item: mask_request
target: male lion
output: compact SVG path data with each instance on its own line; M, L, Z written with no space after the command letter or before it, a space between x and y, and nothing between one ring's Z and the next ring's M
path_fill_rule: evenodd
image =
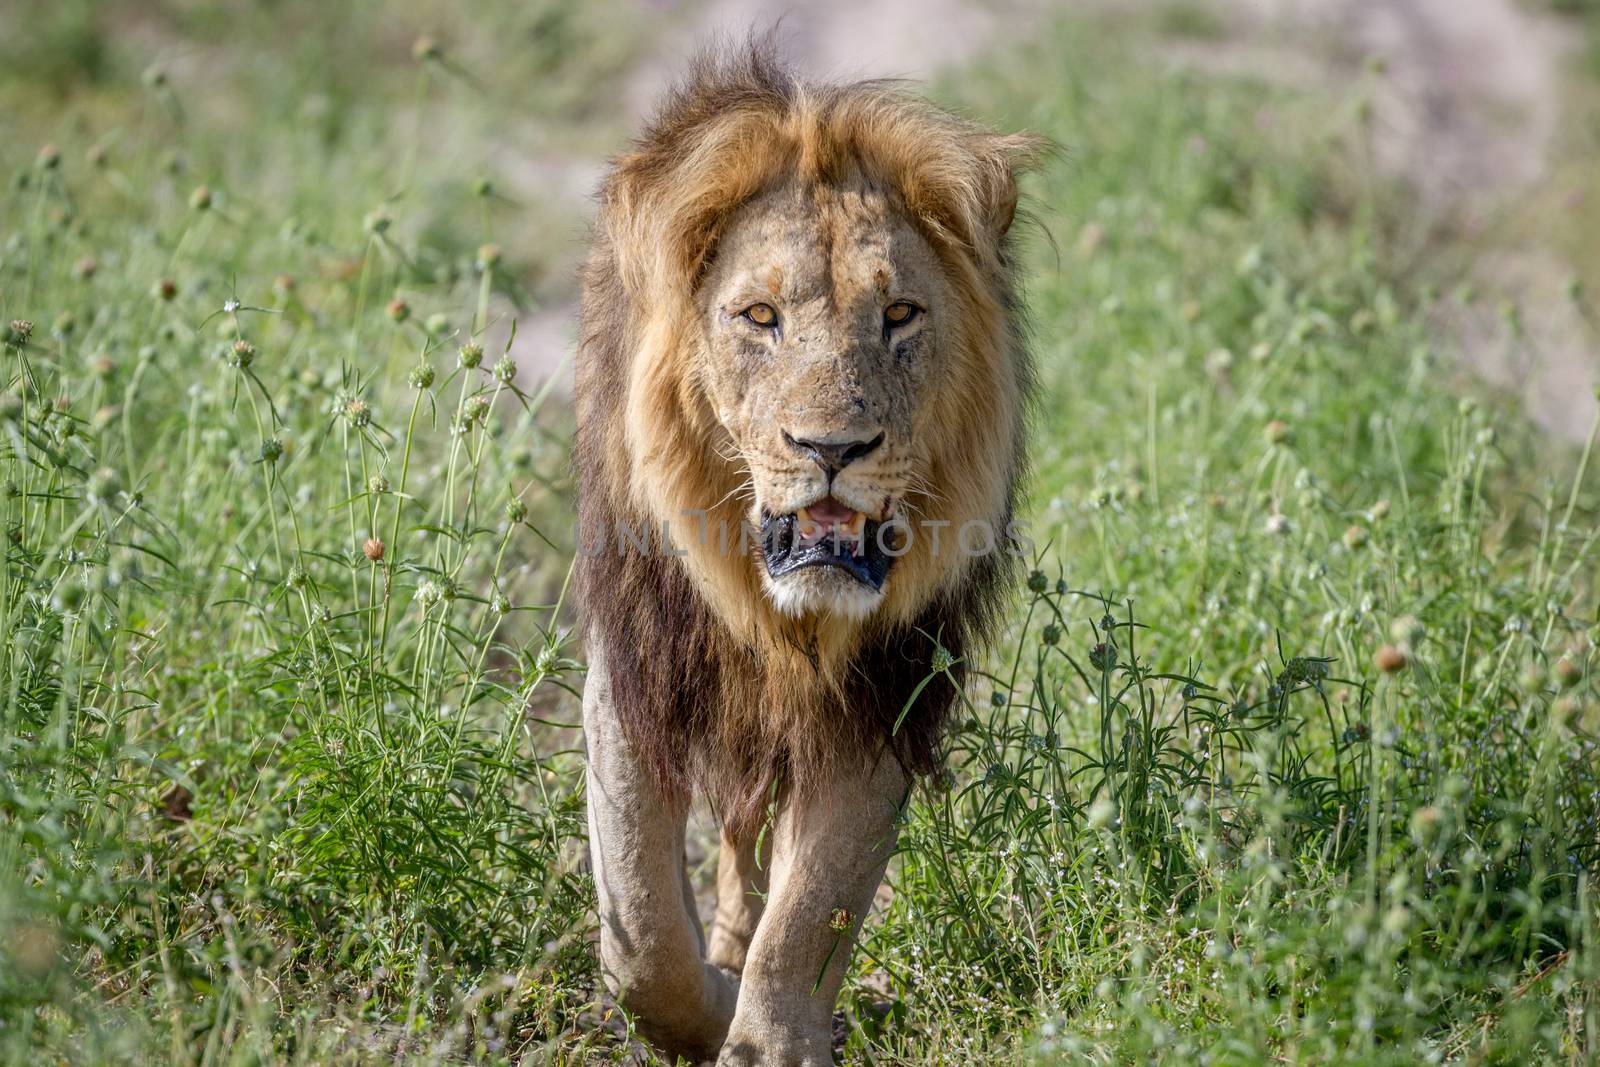
M992 133L883 83L805 85L783 69L764 45L702 60L604 182L592 254L584 271L577 381L581 575L589 619L590 672L584 701L590 841L599 902L601 962L608 984L648 1038L670 1053L727 1064L831 1064L831 1017L855 934L884 872L912 775L936 770L940 730L962 681L961 658L992 620L1014 546L1010 528L1031 370L1020 329L1007 236L1017 205L1016 171L1039 155L1037 139ZM708 947L684 865L685 811L696 788L708 795L722 825L716 916Z

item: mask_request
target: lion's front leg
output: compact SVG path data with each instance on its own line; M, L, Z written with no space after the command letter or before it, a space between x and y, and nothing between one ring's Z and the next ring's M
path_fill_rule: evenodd
M757 855L757 839L753 836L746 840L734 840L723 830L717 873L717 904L708 957L712 963L733 974L742 974L750 947L763 912L765 899L769 886L770 844L764 851L769 854L763 858Z
M832 1014L858 929L871 904L894 846L897 818L909 780L895 756L885 752L869 766L811 797L792 797L781 807L775 827L770 892L744 968L738 1006L718 1063L724 1067L761 1064L767 1067L829 1067L832 1062Z
M584 729L588 756L587 793L591 862L598 895L601 965L608 987L634 1018L641 1034L665 1051L698 1061L716 1056L734 1011L736 989L727 976L704 960L704 940L684 868L685 811L674 809L636 758L613 709L604 664L597 654L592 660L584 698Z

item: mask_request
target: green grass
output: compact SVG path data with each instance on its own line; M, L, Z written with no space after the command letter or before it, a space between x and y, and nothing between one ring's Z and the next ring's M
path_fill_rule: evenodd
M607 1062L627 1059L626 1025L598 995L576 722L582 656L567 599L570 414L538 378L497 371L511 316L559 297L576 227L556 206L503 197L485 139L528 110L575 151L617 104L572 86L621 67L649 26L567 25L565 47L524 53L511 6L446 36L445 60L411 60L411 36L450 11L417 4L403 28L308 4L241 26L175 7L183 39L216 48L223 74L141 80L142 47L61 16L60 41L0 84L15 123L0 146L0 323L24 319L2 353L6 549L0 606L0 1058L18 1062ZM1077 24L942 89L972 112L1049 133L1068 149L1028 190L1044 231L1028 242L1034 329L1046 385L1036 423L1029 525L1042 554L951 740L950 774L919 789L843 1000L850 1062L1587 1063L1599 1059L1600 947L1592 875L1600 858L1593 478L1493 396L1460 400L1459 373L1423 325L1444 278L1393 275L1388 264L1413 261L1404 200L1345 163L1362 143L1359 101L1291 98L1242 83L1158 74L1106 25ZM339 60L314 124L276 72L325 70L308 46ZM1407 661L1386 675L1373 660L1384 645Z

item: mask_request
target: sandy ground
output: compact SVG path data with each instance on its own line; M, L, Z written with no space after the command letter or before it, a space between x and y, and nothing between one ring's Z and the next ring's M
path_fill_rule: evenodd
M701 42L717 35L740 37L752 28L760 32L776 26L787 56L813 76L837 78L894 77L925 79L948 67L972 59L1007 35L1034 24L1054 6L1065 10L1071 3L1050 4L1049 0L812 0L806 3L786 3L769 0L698 0L679 34L664 42L660 52L642 67L629 92L640 113L648 111L657 93Z
M1593 417L1597 340L1563 294L1569 270L1553 251L1502 237L1497 222L1519 198L1540 196L1561 117L1562 65L1578 38L1573 24L1513 0L1202 0L1227 29L1213 38L1172 40L1155 45L1161 61L1245 74L1292 86L1339 89L1353 84L1375 59L1384 65L1374 100L1374 152L1378 167L1415 187L1423 221L1462 235L1471 278L1491 298L1441 317L1436 326L1467 368L1521 394L1531 414L1554 433L1574 439L1584 435ZM1069 0L819 0L803 4L763 0L685 0L679 25L630 76L626 97L640 119L700 43L716 35L737 36L778 23L786 51L804 69L819 76L925 78L1021 35L1074 4ZM518 346L530 371L543 376L573 347L575 304L551 306L522 323ZM1165 0L1079 0L1079 5L1102 13L1154 8ZM1522 336L1509 333L1496 298L1514 300L1521 310ZM565 161L562 170L588 179L599 173L598 161Z

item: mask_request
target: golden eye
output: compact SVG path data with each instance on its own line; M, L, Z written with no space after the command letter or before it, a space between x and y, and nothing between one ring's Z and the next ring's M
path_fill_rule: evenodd
M919 309L914 305L904 302L897 302L890 305L885 309L884 316L885 322L890 326L897 326L905 324L913 318Z
M755 325L765 328L772 328L777 325L778 317L776 311L771 306L764 303L758 303L744 310L741 314Z

